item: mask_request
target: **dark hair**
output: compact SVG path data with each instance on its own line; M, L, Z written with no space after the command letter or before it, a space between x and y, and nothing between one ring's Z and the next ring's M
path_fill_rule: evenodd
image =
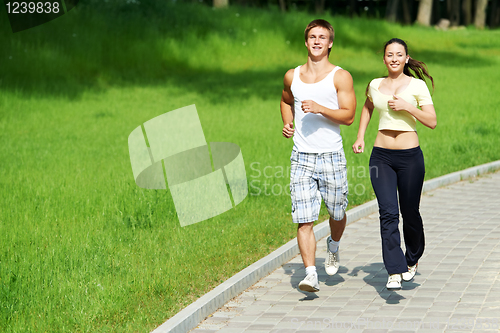
M316 19L309 23L306 28L304 32L304 36L306 41L307 41L310 30L316 27L326 28L329 32L330 37L330 41L333 42L335 36L335 32L333 27L332 26L328 21L321 19ZM330 54L331 50L331 48L329 48L328 55Z
M414 72L419 79L425 81L424 75L431 80L432 86L434 91L434 82L432 76L429 75L427 67L424 62L419 61L410 57L408 61L404 67L403 73L411 77L415 77L415 75L410 72L410 68ZM393 38L385 43L384 48L384 56L387 47L392 44L395 43L399 44L403 46L407 55L409 54L407 44L402 40L398 38Z
M424 62L419 61L410 57L409 56L408 63L405 63L403 73L411 77L415 77L415 75L421 80L425 81L424 75L431 80L432 86L434 92L434 84L433 77L429 75L427 67ZM385 57L385 52L387 47L392 44L395 43L399 44L403 46L407 55L408 55L408 47L405 41L398 38L393 38L385 43L383 51ZM365 92L365 95L368 96L369 85L368 85ZM410 73L410 68L415 74Z

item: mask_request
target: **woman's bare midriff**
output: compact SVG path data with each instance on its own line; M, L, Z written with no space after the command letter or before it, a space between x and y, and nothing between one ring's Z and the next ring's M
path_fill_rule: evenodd
M419 146L418 134L414 131L404 131L384 130L380 130L377 135L374 146L382 148L391 149L409 149L414 148Z

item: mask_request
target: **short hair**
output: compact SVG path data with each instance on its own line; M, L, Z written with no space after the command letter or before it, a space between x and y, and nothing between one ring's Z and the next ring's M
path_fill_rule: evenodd
M321 19L316 19L309 23L305 30L304 34L305 40L307 40L310 30L316 27L320 27L324 28L328 30L330 34L330 41L334 42L333 41L335 36L335 32L333 27L332 26L328 21Z
M330 37L330 41L333 42L334 41L335 33L334 29L331 24L327 21L322 19L316 19L309 23L306 28L304 34L305 40L307 41L310 30L316 27L326 28L329 32ZM331 49L330 47L328 51L328 56L330 55Z

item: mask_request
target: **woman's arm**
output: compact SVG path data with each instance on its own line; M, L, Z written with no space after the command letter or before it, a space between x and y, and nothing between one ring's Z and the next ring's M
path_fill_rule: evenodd
M354 153L362 153L365 147L364 138L366 130L371 119L374 108L372 101L367 97L361 112L360 123L356 142L352 146Z
M389 100L388 104L391 109L395 111L406 111L416 118L420 122L425 126L434 129L437 124L437 119L435 111L433 104L422 105L420 109L407 102L403 99L393 95L394 100Z

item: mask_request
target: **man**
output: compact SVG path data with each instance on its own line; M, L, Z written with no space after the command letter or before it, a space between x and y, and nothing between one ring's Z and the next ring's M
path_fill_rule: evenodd
M316 241L313 230L314 221L318 219L321 202L320 194L330 214L329 222L332 234L327 238L327 249L328 257L325 262L326 274L333 275L339 270L339 243L346 225L345 210L348 202L347 197L348 193L346 163L340 132L340 125L350 125L354 121L356 102L352 77L348 72L329 62L329 57L334 37L334 29L327 21L319 19L311 22L305 29L305 45L308 51L308 58L306 64L290 70L285 74L280 108L284 125L282 132L287 139L293 136L294 144L291 159L290 189L291 193L293 222L298 223L297 238L300 251L306 271L306 278L299 283L299 290L314 292L319 291L318 275L316 271L315 260Z

